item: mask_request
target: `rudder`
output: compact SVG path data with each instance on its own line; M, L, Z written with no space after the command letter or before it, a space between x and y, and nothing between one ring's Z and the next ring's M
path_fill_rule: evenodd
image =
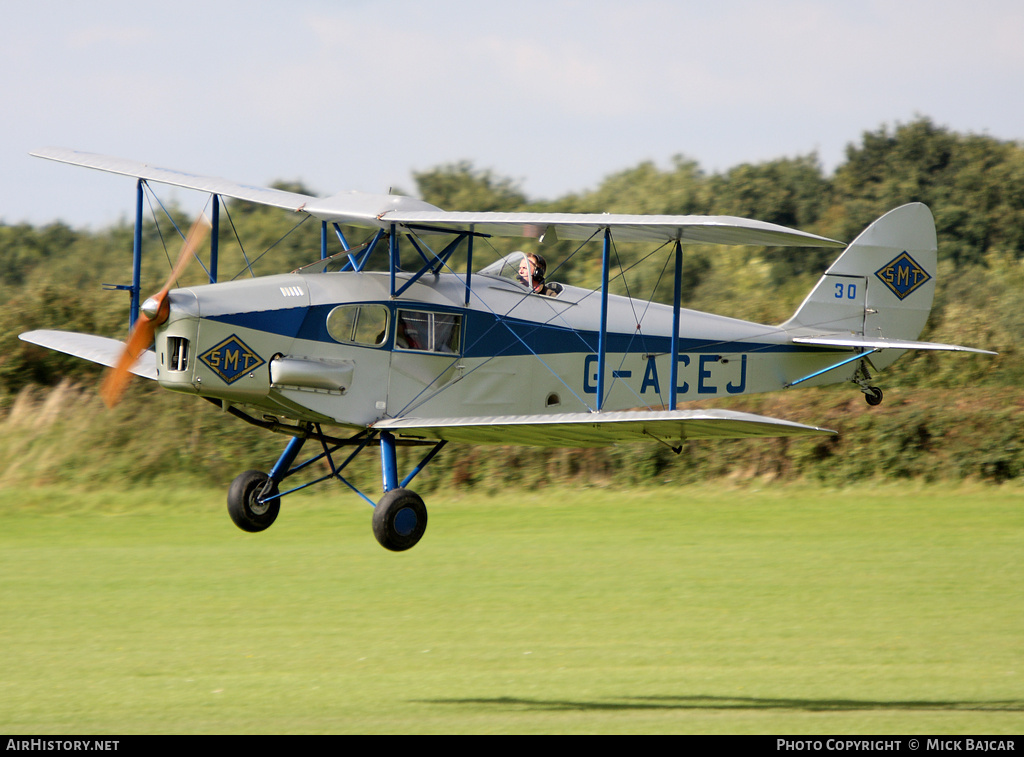
M825 273L791 319L781 326L795 336L819 336L841 334L858 334L870 339L878 338L916 340L923 329L931 309L937 274L937 243L933 217L928 207L919 202L895 208L874 222L854 240Z

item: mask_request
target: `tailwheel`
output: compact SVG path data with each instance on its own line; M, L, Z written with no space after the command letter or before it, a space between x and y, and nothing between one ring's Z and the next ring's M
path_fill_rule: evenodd
M423 500L413 491L397 487L386 493L375 507L372 523L374 535L382 546L392 551L403 551L415 546L424 534L427 524L427 511Z
M271 480L270 476L262 471L251 470L243 473L234 479L228 491L228 512L233 522L241 529L248 532L259 532L271 526L280 512L280 500L276 498L269 501L265 498L274 497L278 494L277 484Z
M867 404L871 406L876 406L882 403L883 398L883 394L882 390L874 386L864 387L863 390Z

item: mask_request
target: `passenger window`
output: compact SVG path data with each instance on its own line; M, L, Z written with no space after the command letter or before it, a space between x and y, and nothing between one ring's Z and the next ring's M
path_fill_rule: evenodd
M417 350L449 354L458 354L461 335L461 315L449 313L397 310L396 348L400 349Z
M352 343L370 346L381 346L386 340L388 321L388 308L382 305L343 305L335 308L329 313L326 324L329 335L338 342Z
M353 335L353 341L360 344L382 345L386 340L388 321L388 308L381 306L364 306L359 309L359 315L354 327Z

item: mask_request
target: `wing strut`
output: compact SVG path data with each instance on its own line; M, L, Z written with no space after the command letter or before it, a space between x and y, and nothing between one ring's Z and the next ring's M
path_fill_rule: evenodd
M473 245L474 239L473 228L471 225L469 236L467 242L467 261L465 289L465 304L468 308L471 298L471 283L473 259Z
M804 382L848 364L882 351L880 347L871 350L857 353L851 357L840 362L784 385L784 388L790 388Z
M144 180L140 178L137 182L135 222L133 249L133 271L130 295L129 334L133 330L139 315L140 303L141 281L142 247Z
M602 268L601 309L598 346L597 412L602 410L604 398L604 382L606 363L607 341L607 312L609 289L610 256L612 239L611 228L606 226L603 235ZM673 324L671 342L670 383L670 393L668 409L675 410L677 406L678 365L682 275L682 244L680 239L676 239L674 243L675 264L674 269Z
M674 275L673 316L673 327L671 343L670 382L670 395L669 410L677 410L678 360L678 347L680 323L682 264L682 255L681 242L678 238L675 242L674 258L675 256Z
M389 238L389 258L390 280L390 296L393 300L396 296L396 273L401 266L399 244L395 224L391 224Z
M607 312L608 306L611 233L610 227L604 228L602 256L602 282L600 323L598 339L598 365L597 402L596 409L598 413L602 410L604 395L604 382L606 362L607 340Z
M470 241L469 266L472 261L471 254L472 236L465 233L459 233L454 240L447 245L439 254L428 248L433 256L433 260L428 257L417 243L414 236L409 235L408 240L424 261L424 265L415 273L395 292L394 296L398 297L428 272L439 273L441 268L446 266L447 262L464 240L468 237ZM469 297L469 288L467 283L466 305L468 305Z
M130 296L129 319L129 333L133 330L139 316L141 296L142 243L144 221L144 202L146 179L138 178L136 188L135 221L133 239L132 268L132 283L128 285L104 285L108 288L128 291ZM209 283L216 283L218 279L220 195L212 194L210 263L208 269Z
M216 194L212 194L211 242L209 278L211 284L217 282L218 274L219 244L219 232L220 196Z

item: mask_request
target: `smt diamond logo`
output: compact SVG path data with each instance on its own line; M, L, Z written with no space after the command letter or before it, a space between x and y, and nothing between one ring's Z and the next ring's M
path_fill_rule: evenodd
M219 377L226 383L230 385L247 373L264 364L264 360L236 336L233 335L200 356L200 360L205 364Z
M931 276L905 251L874 273L901 301L931 278Z

